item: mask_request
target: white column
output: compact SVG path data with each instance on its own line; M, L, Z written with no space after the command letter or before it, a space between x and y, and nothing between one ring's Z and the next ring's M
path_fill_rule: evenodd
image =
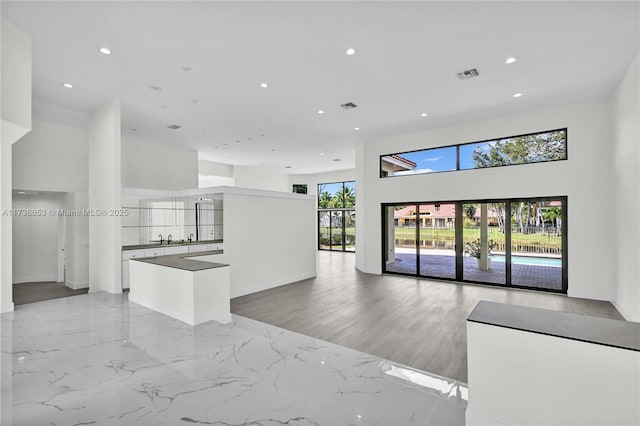
M83 216L70 216L66 218L66 246L65 250L66 254L66 280L65 285L70 288L75 289L85 288L89 286L89 217ZM67 193L66 208L73 211L81 211L88 208L88 194L85 192L79 193Z
M385 258L387 262L395 262L395 228L394 207L386 207L387 219L387 252Z
M1 67L0 85L1 101L0 114L1 118L0 139L0 292L0 312L13 312L12 289L13 276L12 265L12 219L10 212L12 205L12 145L31 130L31 39L3 18L0 23L1 44L0 55Z
M488 210L487 203L482 203L480 208L481 216L481 223L480 227L481 233L481 246L480 269L485 271L489 269L488 260Z
M121 135L120 122L121 112L119 99L113 99L90 114L89 127L89 208L92 213L101 212L105 215L89 216L89 286L90 292L105 291L112 293L118 293L122 291L121 284L121 220L119 216L111 215L108 211L121 208Z

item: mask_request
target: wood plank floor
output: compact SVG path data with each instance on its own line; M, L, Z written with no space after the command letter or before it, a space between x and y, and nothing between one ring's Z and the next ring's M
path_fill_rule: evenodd
M355 270L355 254L320 251L318 255L317 274L315 278L232 299L231 308L233 313L394 361L422 370L467 382L466 341L466 318L478 301L484 300L619 319L624 319L609 302L570 298L560 295L529 291L435 281L398 276L365 274Z
M67 287L61 282L34 282L32 283L22 283L13 285L13 300L15 305L19 305L60 298L84 294L88 293L88 288L74 290Z

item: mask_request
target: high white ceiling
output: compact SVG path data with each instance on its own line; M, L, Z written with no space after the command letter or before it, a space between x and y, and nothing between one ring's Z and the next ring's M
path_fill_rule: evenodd
M34 118L80 125L88 113L113 96L121 99L123 135L140 139L186 146L198 151L200 158L228 164L272 166L288 173L313 173L354 167L354 149L357 142L555 105L609 96L639 50L639 9L637 1L503 2L412 1L364 2L268 2L120 2L21 2L1 1L1 14L32 37ZM477 67L480 77L460 82L456 73ZM345 111L338 105L353 101L359 108ZM108 57L97 51L103 46L113 50ZM503 63L510 55L519 60L513 65ZM358 50L352 57L344 53L349 46ZM183 126L179 131L166 128L169 123ZM64 81L74 84L73 90L62 87ZM514 92L525 94L513 99Z

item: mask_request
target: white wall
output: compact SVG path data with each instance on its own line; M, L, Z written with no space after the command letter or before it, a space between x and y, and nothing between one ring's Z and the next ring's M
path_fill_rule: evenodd
M327 183L349 181L355 180L356 173L356 169L349 169L345 170L313 174L297 174L289 175L289 191L292 191L292 184L307 184L308 194L317 196L317 185L321 183ZM356 186L356 194L358 188ZM357 203L357 196L356 201Z
M0 17L0 75L0 206L1 210L10 211L12 207L12 145L23 136L31 130L31 81L32 65L31 42L29 37L5 20ZM0 220L0 312L13 312L12 277L12 215L1 215Z
M66 255L66 286L74 289L85 288L89 286L89 217L85 216L68 216L66 219L66 245L65 249ZM71 210L80 210L89 208L88 193L66 193L65 208Z
M108 102L89 115L89 208L95 211L107 211L107 215L89 216L89 286L91 292L100 291L118 293L122 292L121 281L121 217L108 214L109 209L121 209L121 137L120 120L121 116L120 101L115 99Z
M207 188L217 186L235 186L234 171L234 167L230 165L212 162L203 160L198 160L198 188Z
M12 144L31 129L32 114L31 110L32 102L32 89L31 85L32 67L31 38L3 18L0 18L1 67L0 78L1 95L0 100L0 115L2 122L1 130L2 138Z
M33 123L33 130L13 146L13 188L24 190L73 192L88 192L88 130L36 120ZM124 137L122 143L122 186L171 190L196 188L198 184L198 167L197 152Z
M640 90L640 64L637 56L612 97L613 169L615 204L612 210L615 216L617 242L614 263L617 274L615 281L617 285L613 301L615 305L627 320L640 322L640 221L637 216L640 209Z
M192 189L198 187L198 155L196 151L186 150L130 138L122 138L122 186L130 187L169 190Z
M13 209L43 209L47 214L40 216L14 216L13 221L13 283L35 282L42 281L57 281L58 263L58 216L49 214L50 209L57 211L65 207L66 195L62 193L47 193L40 195L13 195Z
M246 188L285 192L291 192L288 175L268 167L256 166L234 166L234 177L236 186L242 188Z
M314 217L315 201L311 196L293 194L277 194L255 195L225 191L223 220L224 224L224 262L231 264L231 296L235 297L316 276L316 258L315 233L300 231L312 229Z
M601 101L577 105L546 109L530 113L505 117L374 141L367 141L358 147L356 158L357 170L357 237L356 267L365 272L381 274L381 203L393 202L548 196L568 195L568 252L569 296L611 300L614 294L615 244L614 224L605 222L598 212L612 210L614 189L610 161L611 153L610 134L611 122L608 102ZM386 178L379 178L379 155L482 140L559 128L568 127L568 160L555 162L476 170Z
M88 134L86 129L81 129L34 120L32 131L24 137L13 146L13 189L40 191L81 192L88 192Z

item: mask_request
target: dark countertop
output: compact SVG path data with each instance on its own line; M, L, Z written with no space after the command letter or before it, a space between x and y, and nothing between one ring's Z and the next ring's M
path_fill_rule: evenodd
M467 321L480 323L530 332L613 347L636 351L640 351L640 323L596 317L578 314L484 301L480 301L469 316Z
M190 243L187 241L174 241L170 244L164 243L163 244L155 243L121 246L123 251L132 250L152 248L163 248L179 246L185 246L205 244L223 243L222 239L214 240L194 241Z
M214 250L192 253L185 253L174 255L169 255L135 259L130 259L132 260L142 262L194 272L204 270L230 266L226 264L188 259L189 258L208 255L219 254L224 252L221 250Z

